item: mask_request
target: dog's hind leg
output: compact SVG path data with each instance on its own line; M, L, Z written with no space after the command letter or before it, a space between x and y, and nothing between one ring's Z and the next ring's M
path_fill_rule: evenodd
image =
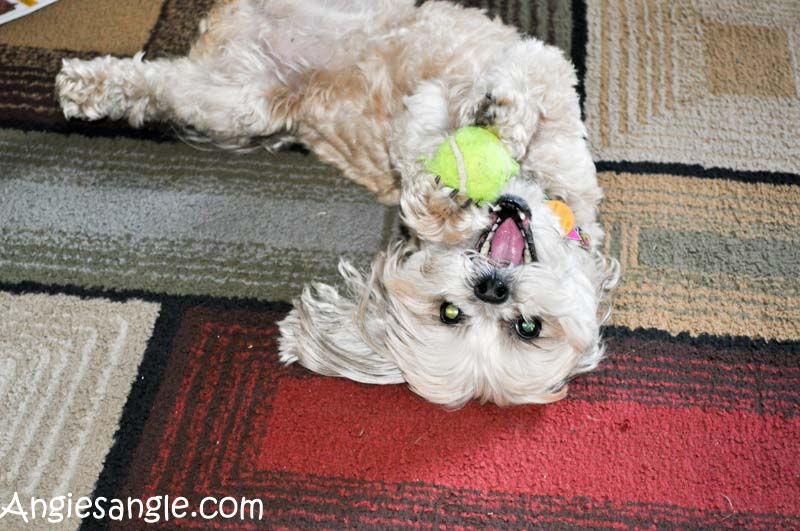
M103 118L126 119L137 128L147 121L167 121L195 130L215 143L233 147L247 144L253 137L267 137L283 132L294 124L294 111L310 72L348 69L368 41L365 36L344 41L347 35L359 33L367 26L380 34L397 17L407 16L413 9L413 1L380 0L316 0L300 3L289 0L239 0L219 3L201 23L199 37L186 58L143 60L143 53L127 59L105 56L90 60L66 59L57 78L57 91L65 117L94 120Z
M233 146L246 144L251 138L272 135L286 128L286 112L277 113L273 92L277 91L275 84L266 79L261 83L257 77L249 83L230 79L225 74L214 69L210 60L194 60L187 58L144 61L141 53L132 58L122 59L106 56L89 60L65 59L56 82L59 99L66 117L93 120L104 118L119 119L126 118L135 128L147 121L168 121L184 127L190 127L216 142Z

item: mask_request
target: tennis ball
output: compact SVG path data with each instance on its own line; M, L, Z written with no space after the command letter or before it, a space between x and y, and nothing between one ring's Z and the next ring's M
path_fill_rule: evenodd
M452 188L465 192L467 196L478 202L497 200L510 178L519 172L519 165L510 154L507 148L494 133L485 128L469 126L459 129L441 144L433 158L424 161L426 168L440 177L442 183Z

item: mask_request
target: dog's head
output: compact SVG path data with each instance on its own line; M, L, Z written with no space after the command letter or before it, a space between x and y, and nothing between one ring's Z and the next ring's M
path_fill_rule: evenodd
M345 262L339 265L349 291L343 296L329 286L320 285L307 289L282 325L281 356L285 362L297 361L316 372L371 383L408 383L414 391L432 402L457 407L473 398L503 404L552 402L566 396L566 382L576 374L593 369L602 357L600 326L606 313L600 307L605 292L617 279L616 263L606 261L596 249L583 249L579 243L564 238L558 218L544 202L544 194L536 184L517 179L507 188L506 195L492 205L462 207L458 220L440 218L440 223L457 223L461 229L451 227L448 241L425 239L412 229L412 240L379 255L366 278ZM431 221L427 229L434 232L443 230Z

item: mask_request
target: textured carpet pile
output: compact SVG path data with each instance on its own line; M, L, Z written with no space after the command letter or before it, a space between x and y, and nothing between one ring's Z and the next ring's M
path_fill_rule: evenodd
M624 270L607 336L608 356L598 371L573 382L568 398L554 405L507 408L472 404L454 413L426 403L402 386L365 386L277 364L277 323L309 280L337 282L335 267L341 255L362 266L396 235L397 214L309 155L200 151L178 141L167 126L133 130L122 124L65 122L54 98L53 80L63 57L146 52L149 58L185 52L210 0L66 0L0 28L0 427L0 509L17 493L22 499L64 496L115 499L184 496L195 508L205 496L261 499L263 519L172 519L166 526L178 528L383 528L680 527L799 528L800 516L800 253L796 240L800 223L800 5L794 0L745 1L679 0L493 0L471 2L564 49L579 70L586 123L606 198L602 208L608 253L618 257ZM139 527L141 522L112 522L67 518L59 527ZM21 520L6 515L0 529L27 528Z

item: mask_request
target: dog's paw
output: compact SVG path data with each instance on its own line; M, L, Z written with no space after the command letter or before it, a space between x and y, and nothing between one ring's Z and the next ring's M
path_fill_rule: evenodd
M448 212L455 214L460 210L468 207L473 204L473 200L466 195L466 193L448 186L442 184L441 179L437 176L433 176L433 187L430 193L430 199L438 204L443 208L446 208Z
M414 185L404 188L401 200L401 213L404 223L418 237L425 240L450 244L462 243L471 236L486 223L485 209L479 208L466 194L442 184L437 176L425 175L419 178Z
M129 82L134 70L126 65L136 65L141 59L141 52L131 60L122 60L108 56L95 58L91 60L63 59L61 70L56 78L56 90L61 107L66 118L78 118L88 120L96 120L107 117L117 119L124 116L129 106L129 99L127 93Z
M492 127L498 122L506 121L506 116L508 112L507 101L498 99L493 92L487 92L478 106L475 118L475 124L484 127Z
M410 192L414 197L424 198L425 202L435 205L435 209L444 215L457 213L460 209L465 208L472 204L472 200L465 193L444 184L439 176L424 171L415 181L411 187L406 187L405 193Z
M513 157L517 160L521 160L527 151L527 147L534 133L538 119L538 113L532 108L533 102L527 101L526 96L510 87L495 86L486 92L476 111L475 124L489 128L507 145Z
M478 208L474 201L463 192L448 186L442 185L436 176L435 180L436 186L429 194L427 198L427 208L433 219L447 228L446 232L454 233L444 238L445 242L450 241L458 241L464 236L460 233L465 226L471 226L471 220Z
M90 120L100 119L105 116L103 101L106 78L91 62L77 59L63 59L62 68L56 78L56 87L59 100L62 110L66 118L78 118Z

